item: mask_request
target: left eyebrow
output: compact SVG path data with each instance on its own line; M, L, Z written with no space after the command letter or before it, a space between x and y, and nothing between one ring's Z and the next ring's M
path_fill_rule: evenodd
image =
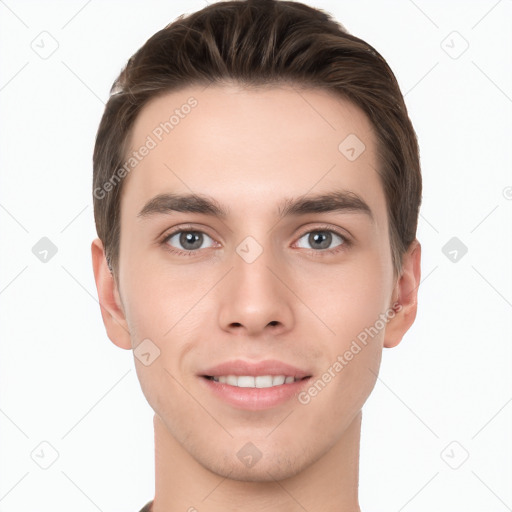
M373 223L374 219L372 211L366 202L354 192L341 190L322 194L303 196L296 198L285 198L278 207L277 212L280 219L289 216L297 216L316 213L337 212L353 212L366 214ZM166 193L155 196L148 201L138 214L138 217L146 218L159 214L170 214L174 212L182 212L206 214L226 220L229 213L229 209L221 205L212 197L193 194L180 194Z
M278 209L280 218L287 216L302 215L315 213L338 212L351 212L362 213L368 216L371 221L374 222L373 212L366 202L358 195L350 191L340 190L327 193L300 197L296 199L286 198Z

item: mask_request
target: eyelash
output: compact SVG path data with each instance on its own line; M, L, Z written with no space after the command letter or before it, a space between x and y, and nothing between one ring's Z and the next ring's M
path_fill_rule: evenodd
M309 233L326 232L332 233L341 238L343 242L333 249L326 249L320 250L308 249L316 256L320 256L327 254L331 255L347 249L351 247L352 241L347 236L336 230L328 226L320 226L316 228L308 230L300 234L296 240L299 240ZM159 243L164 246L165 249L175 255L182 256L194 256L203 249L200 249L185 251L174 248L167 243L175 234L191 232L204 234L213 239L209 234L204 231L197 229L192 226L181 226L180 228L164 235L163 239Z

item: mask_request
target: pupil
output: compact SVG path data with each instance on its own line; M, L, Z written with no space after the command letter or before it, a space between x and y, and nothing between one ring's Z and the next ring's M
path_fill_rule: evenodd
M321 249L325 249L329 247L331 242L332 234L330 233L322 232L318 232L310 235L310 242L312 246L316 246Z
M181 234L180 238L180 242L182 246L188 249L193 250L200 248L202 240L202 234L197 232L187 232Z

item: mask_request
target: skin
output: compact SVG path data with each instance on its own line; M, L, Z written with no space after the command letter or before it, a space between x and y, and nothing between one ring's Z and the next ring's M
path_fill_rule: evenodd
M325 91L284 86L249 89L231 84L187 88L153 100L139 113L130 138L131 149L140 147L158 124L193 95L199 103L125 178L122 197L119 283L110 276L100 239L92 242L93 266L105 329L112 342L124 349L135 348L148 337L161 353L148 367L134 359L143 393L154 410L156 482L154 512L197 511L359 511L357 492L361 409L375 384L383 348L397 345L416 317L421 247L416 239L404 256L402 275L393 274L385 197L377 171L376 140L372 124L358 107ZM228 360L260 361L274 358L307 370L315 381L349 348L360 332L374 324L396 301L402 307L384 327L306 406L294 398L277 407L258 411L243 410L230 406L212 394L197 375L198 371ZM277 206L283 199L335 190L341 189L357 193L371 208L374 219L357 210L277 217ZM169 213L143 218L136 216L149 199L162 192L191 193L210 195L230 210L225 220L201 213ZM188 250L177 239L162 241L163 236L180 227L206 232L201 248L192 255L173 254L169 249ZM353 242L348 246L334 235L328 250L312 245L309 234L327 228L339 231ZM350 134L356 134L367 148L355 161L349 161L337 147ZM249 264L235 250L246 236L252 236L264 251ZM261 451L261 458L252 468L242 464L236 453L249 441Z

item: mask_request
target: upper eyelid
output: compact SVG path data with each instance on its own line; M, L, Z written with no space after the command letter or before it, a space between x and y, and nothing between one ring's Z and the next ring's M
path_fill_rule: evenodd
M167 231L161 236L161 240L165 242L167 240L171 237L183 232L198 232L204 234L205 234L211 238L215 241L216 241L214 236L208 233L208 231L203 228L195 228L191 226L190 227L184 226L186 227L179 227L174 230Z
M324 226L319 226L315 228L311 228L304 230L306 231L301 231L301 233L300 237L301 237L311 232L322 231L329 231L341 236L346 239L349 239L349 234L345 234L341 231L346 231L341 228L334 228L326 225Z
M333 233L339 237L343 240L342 245L349 247L353 245L353 241L351 237L346 234L342 233L340 229L336 229L326 226L324 227L319 227L312 229L308 229L300 234L297 238L297 241L293 243L296 245L301 238L310 233L315 232L327 231ZM327 248L325 251L329 251ZM321 252L323 251L318 251Z

